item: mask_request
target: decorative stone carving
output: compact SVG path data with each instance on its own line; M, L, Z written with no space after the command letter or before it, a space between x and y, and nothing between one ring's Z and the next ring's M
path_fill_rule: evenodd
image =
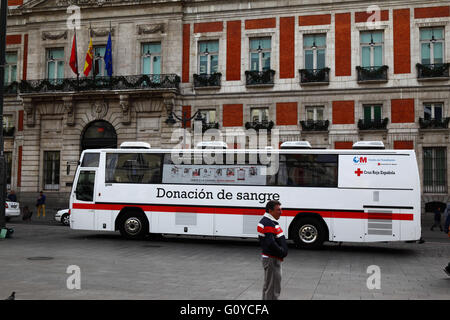
M93 37L103 37L108 36L109 32L111 32L111 36L114 36L115 30L114 28L108 29L110 28L106 28L102 29L90 29L90 36Z
M26 114L26 125L29 127L34 127L35 123L35 112L36 114L35 108L33 108L32 100L30 99L23 99L24 110Z
M173 111L174 111L175 103L175 94L171 93L166 93L168 94L163 94L164 103L166 107L167 115Z
M103 119L106 115L108 111L108 104L104 101L100 101L102 102L93 102L91 105L91 112L92 116L96 119Z
M129 96L127 95L120 95L120 105L122 112L122 123L125 124L130 124L131 122L131 116Z
M62 38L67 39L67 37L68 33L66 29L66 31L57 32L53 33L44 31L43 33L42 31L42 40L48 40L46 39L53 40L57 40Z
M138 25L137 28L137 34L140 35L145 34L149 34L158 33L156 32L164 33L164 24L162 23L160 24L152 24Z
M66 124L69 126L73 126L75 125L74 108L74 103L72 97L64 97L63 100L64 109L67 114L67 120Z

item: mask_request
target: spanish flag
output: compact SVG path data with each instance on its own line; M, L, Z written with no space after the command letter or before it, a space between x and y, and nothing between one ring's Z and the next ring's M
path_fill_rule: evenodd
M88 76L91 70L93 61L93 51L92 38L90 38L90 40L88 50L86 56L84 68L84 70L83 72L85 76Z

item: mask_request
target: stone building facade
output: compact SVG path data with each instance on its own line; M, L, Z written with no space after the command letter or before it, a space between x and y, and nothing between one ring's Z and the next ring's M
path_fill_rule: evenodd
M280 141L308 140L314 148L351 148L352 143L361 140L382 140L388 149L415 149L421 175L423 203L449 201L449 155L450 79L449 74L450 50L450 7L447 1L409 1L291 0L269 1L152 0L130 1L108 0L9 0L7 51L17 73L7 88L4 113L14 131L5 140L5 149L10 158L10 187L16 190L22 202L33 202L39 190L44 190L55 208L67 205L77 160L84 147L117 145L124 141L145 141L156 147L171 147L179 142L171 140L173 130L182 124L166 122L172 112L192 116L200 109L206 120L204 125L237 133L246 128L274 128L280 131ZM96 81L81 74L79 82L69 66L74 30L68 25L79 8L81 26L77 31L78 62L81 70L90 38L100 54L106 45L109 32L112 36L113 78L104 77L101 69Z

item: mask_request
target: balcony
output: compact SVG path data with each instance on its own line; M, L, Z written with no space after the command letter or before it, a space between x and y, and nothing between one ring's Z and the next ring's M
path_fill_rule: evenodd
M248 130L249 129L253 129L257 131L262 130L264 129L269 131L273 128L274 124L274 122L272 121L265 120L261 121L246 122L244 127Z
M429 119L419 118L419 123L420 129L432 129L430 130L437 129L448 129L448 125L450 121L450 117L445 117L447 118L439 119Z
M360 130L387 130L387 125L389 121L388 117L383 119L367 120L359 119L358 124L359 131Z
M155 74L153 75L140 75L122 76L87 78L81 78L77 80L76 78L57 79L53 80L46 79L36 80L22 80L20 84L19 89L22 94L56 92L78 92L102 90L137 90L148 89L154 90L163 89L179 89L180 77L174 74Z
M328 68L325 68L321 69L299 69L300 77L300 81L301 85L319 85L323 84L328 85L329 83L329 73L330 69Z
M245 71L246 79L246 86L273 86L274 84L274 79L275 71L270 69L269 70L261 71Z
M3 136L6 137L12 137L14 136L15 128L16 127L5 128L4 126L3 131Z
M416 66L418 73L418 80L448 80L450 77L449 78L449 73L450 63L432 64L423 64L417 63Z
M387 82L388 80L388 66L384 65L385 66L365 67L358 66L356 67L357 73L357 79L358 83L374 83Z
M220 88L221 84L221 73L215 73L211 74L195 74L193 75L194 81L194 88L198 89L201 88Z
M4 94L16 94L18 93L19 83L15 81L14 82L6 83L4 85Z
M328 131L329 124L329 120L308 120L304 121L300 121L300 124L302 128L302 131L315 132L323 132Z

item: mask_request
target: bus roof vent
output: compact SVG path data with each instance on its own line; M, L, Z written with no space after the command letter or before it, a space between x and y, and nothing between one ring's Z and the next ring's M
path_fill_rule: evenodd
M355 149L385 149L384 143L381 141L359 141L354 143L352 148Z
M307 141L286 141L288 142L283 142L280 147L282 149L310 149L312 148L309 142Z
M149 143L143 142L123 142L120 146L121 149L151 149L151 147Z
M221 141L201 141L203 142L199 142L196 146L197 149L227 149L227 145L225 142Z

